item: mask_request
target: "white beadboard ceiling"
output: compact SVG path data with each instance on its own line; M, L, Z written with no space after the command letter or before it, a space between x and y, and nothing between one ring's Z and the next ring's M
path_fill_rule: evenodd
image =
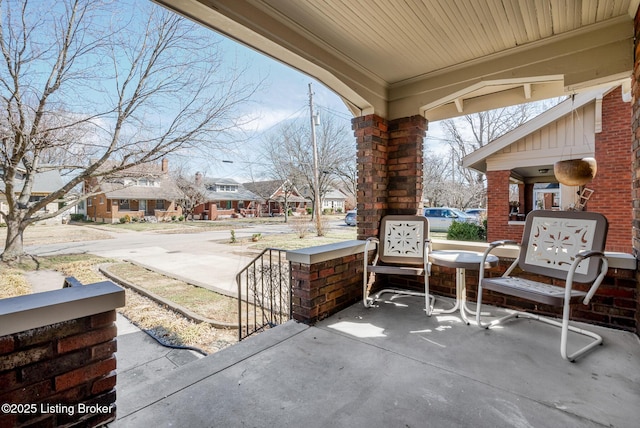
M421 114L432 120L513 104L547 98L630 77L633 61L633 21L639 0L156 0L161 4L287 64L315 77L340 94L356 115L374 113L390 118Z

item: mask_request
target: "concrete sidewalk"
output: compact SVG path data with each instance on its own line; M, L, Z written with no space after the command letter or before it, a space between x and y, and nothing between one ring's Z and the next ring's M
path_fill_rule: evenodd
M172 370L203 358L202 354L189 350L172 348L161 345L154 339L134 325L122 315L118 313L116 322L118 331L116 356L118 377L117 382L117 397L141 383L146 383L154 381L159 377L165 376Z
M559 355L559 331L553 327L523 319L489 331L466 325L455 315L424 317L420 298L408 297L367 309L358 304L311 327L291 322L246 340L222 351L128 388L118 389L118 427L165 426L214 427L271 427L275 426L334 427L503 427L636 427L640 414L640 343L633 333L588 326L604 336L605 344L572 364L564 360ZM502 311L493 308L494 315Z
M206 251L202 252L192 251L177 251L155 246L143 247L135 249L126 249L103 251L94 251L94 254L108 258L113 258L131 262L169 277L176 279L232 297L237 297L236 274L253 260L254 255L245 255L230 253L226 244L217 244L220 248L216 250L214 243L209 243Z

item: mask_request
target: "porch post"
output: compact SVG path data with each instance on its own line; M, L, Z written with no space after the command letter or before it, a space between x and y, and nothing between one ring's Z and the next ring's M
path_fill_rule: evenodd
M632 232L633 248L633 253L637 260L640 260L640 7L636 12L634 23L635 30L634 47L634 67L632 75L632 150L633 154L632 159L632 194L633 212L632 216L633 228ZM638 284L636 290L636 334L640 331L640 288L640 272L636 269L636 283Z
M491 242L498 239L506 239L509 217L509 188L510 170L501 170L499 171L487 171L486 175L487 181L487 188L492 190L487 193L487 241Z
M352 128L356 137L357 153L357 235L358 239L365 239L371 236L377 236L380 218L385 215L388 207L387 200L388 172L387 174L388 125L386 120L376 115L368 115L352 119Z
M389 178L388 193L388 204L389 214L395 214L408 215L421 214L423 185L423 142L427 127L427 120L421 116L413 116L394 120L389 122L389 129L388 174Z
M389 214L416 214L422 206L423 168L423 141L427 127L427 120L420 116L407 117L388 121L376 115L369 115L352 119L352 124L357 144L357 165L358 171L357 194L358 220L358 239L364 239L371 236L377 236L379 231L379 222L382 216Z

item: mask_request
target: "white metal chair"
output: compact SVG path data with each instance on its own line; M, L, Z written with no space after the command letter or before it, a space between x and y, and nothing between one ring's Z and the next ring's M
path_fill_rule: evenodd
M484 263L482 263L479 278L476 321L481 328L488 328L512 318L522 317L541 321L561 328L561 338L560 351L563 358L572 361L603 342L602 337L596 333L578 328L569 324L570 305L582 301L583 305L588 305L607 272L608 264L603 252L605 247L608 223L605 217L599 213L576 211L545 211L539 210L528 214L518 257L501 277L491 278L484 278ZM482 323L480 313L482 294L484 289L525 299L543 304L563 307L561 322L556 320L522 312L516 312L495 320L487 324ZM558 286L510 275L517 265L523 271L565 281L565 286ZM570 354L567 349L567 339L569 330L595 339L587 345ZM507 244L516 244L516 241L498 241L490 244L484 255L485 257L496 247ZM587 292L574 289L574 283L584 283L591 284Z
M398 215L390 215L382 218L380 228L380 238L373 237L366 239L363 278L363 302L365 307L370 307L385 293L389 293L405 295L416 295L425 297L425 308L427 315L431 315L435 298L429 295L429 276L430 272L428 258L430 248L429 229L428 220L422 216ZM406 290L389 288L381 290L372 296L368 296L377 274L385 274L423 276L424 280L424 293ZM372 264L368 260L369 252L373 244L376 244L376 251Z

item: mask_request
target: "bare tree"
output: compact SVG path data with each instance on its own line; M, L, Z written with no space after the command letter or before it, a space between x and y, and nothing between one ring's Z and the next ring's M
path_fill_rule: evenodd
M450 148L448 157L435 159L432 154L425 155L425 164L424 196L430 199L433 206L445 205L461 208L483 205L486 198L485 176L462 167L461 161L463 157L488 144L492 141L524 123L540 110L540 104L528 103L469 115L454 119L445 120L441 122L446 134L447 142Z
M310 133L309 124L306 119L298 119L283 123L266 137L264 148L264 156L268 161L270 174L275 177L282 178L286 177L293 183L300 188L308 189L310 198L315 201L315 195L312 146L310 142ZM317 129L318 166L319 174L319 191L321 200L328 190L344 180L355 189L355 146L350 127L343 126L331 116L324 117ZM319 207L313 207L315 212Z
M197 206L206 202L206 190L201 181L202 177L201 173L196 173L195 177L183 171L174 174L174 180L182 196L176 201L182 208L185 219L191 218L193 221L193 212Z
M23 254L23 232L28 226L41 219L55 216L93 194L79 195L70 191L90 179L99 184L102 178L136 165L158 161L170 153L215 147L238 123L238 109L252 94L256 88L242 83L242 70L223 70L219 51L212 34L192 23L148 2L129 3L125 14L118 2L68 0L52 2L1 1L0 46L2 57L0 77L0 166L6 202L0 213L7 226L7 237L2 259L13 259ZM38 174L51 169L58 169L65 177L64 184L41 199L32 198L34 180ZM60 210L46 213L41 210L52 202L60 202Z

